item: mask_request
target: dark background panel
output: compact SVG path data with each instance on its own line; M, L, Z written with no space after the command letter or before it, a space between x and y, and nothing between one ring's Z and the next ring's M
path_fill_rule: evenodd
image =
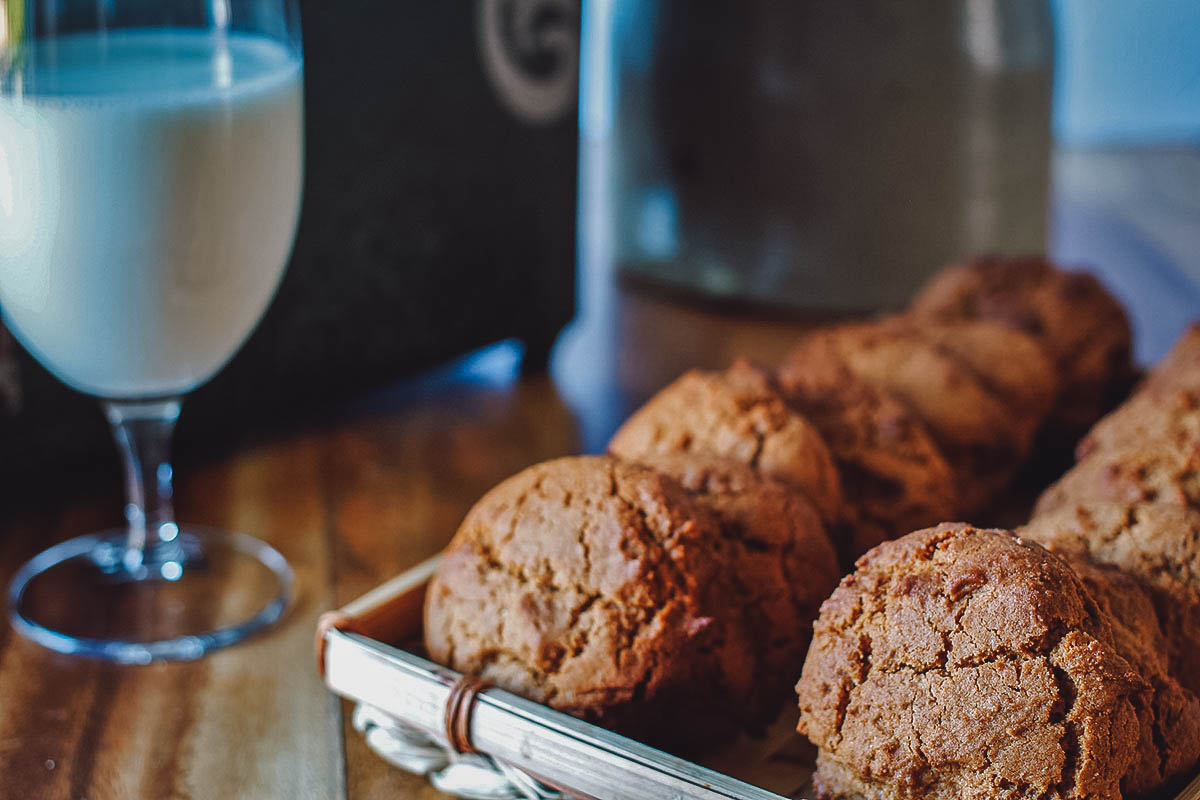
M347 398L490 342L516 337L525 343L529 367L540 367L556 334L574 313L577 130L574 84L578 68L578 8L567 2L383 3L360 0L332 3L313 0L302 3L306 68L306 173L303 209L292 261L274 303L246 346L214 380L191 395L180 424L178 450L186 457L246 434L321 422L322 415ZM116 470L110 438L94 401L62 386L13 343L0 348L0 371L17 380L0 394L0 477L10 489L53 472ZM568 99L533 115L515 104L493 75L506 67L535 90L552 81L572 81ZM500 47L484 48L485 33ZM565 33L575 46L561 47Z

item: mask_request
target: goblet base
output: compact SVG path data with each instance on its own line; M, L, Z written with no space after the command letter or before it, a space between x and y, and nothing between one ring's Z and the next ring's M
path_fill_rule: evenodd
M112 530L73 538L45 550L21 567L9 587L9 615L14 628L26 637L54 651L130 664L196 659L211 650L235 644L267 628L280 619L292 602L294 577L290 565L276 549L252 536L185 524L172 541L155 546L152 559L128 548L125 530Z

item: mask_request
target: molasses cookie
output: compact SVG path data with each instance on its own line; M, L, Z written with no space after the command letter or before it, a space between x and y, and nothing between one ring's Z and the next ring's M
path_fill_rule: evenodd
M1067 560L1112 623L1115 649L1151 687L1150 695L1132 697L1139 724L1138 756L1120 783L1125 797L1155 796L1175 781L1188 775L1200 756L1200 699L1172 676L1168 660L1168 644L1162 630L1150 592L1138 579L1113 566L1096 563L1083 554L1067 554Z
M745 611L747 637L753 646L758 664L757 684L765 704L761 718L765 721L776 716L802 667L820 605L836 586L841 574L834 549L819 514L805 494L790 485L762 476L741 462L695 453L671 453L646 457L644 463L679 481L691 499L711 509L719 519L729 561L722 565L730 574L736 595L734 602Z
M1176 343L1160 364L1152 371L1134 394L1122 405L1097 423L1076 448L1076 458L1081 461L1099 451L1129 449L1139 444L1152 442L1157 446L1184 451L1200 446L1200 323L1192 326Z
M1200 509L1200 440L1179 448L1163 441L1150 440L1131 443L1125 446L1091 452L1041 495L1035 507L1035 517L1063 507L1109 502L1123 504L1158 503Z
M1068 506L1038 516L1018 531L1020 535L1062 552L1085 557L1095 563L1111 565L1140 582L1150 593L1166 639L1172 674L1186 687L1200 695L1200 588L1200 513L1183 507L1160 504L1095 503Z
M955 473L960 514L974 513L989 502L1007 483L1028 454L1044 408L1056 392L1052 365L1037 343L1020 332L989 322L962 322L943 325L893 318L876 322L840 325L807 336L786 359L782 371L791 383L808 362L838 359L855 376L902 403L926 425ZM972 353L960 344L963 340L972 343Z
M911 306L913 315L938 321L984 319L1002 323L1035 337L1051 356L1062 379L1062 389L1049 424L1079 434L1119 400L1132 375L1130 325L1121 304L1090 274L1060 270L1041 257L1002 258L989 256L946 268L925 287Z
M789 402L803 413L823 437L837 464L847 505L857 512L838 532L838 549L847 564L878 543L958 515L955 475L927 428L905 405L855 375L840 358L821 347L811 347L804 358L791 358L780 371L779 380Z
M819 798L906 798L970 800L1028 797L1120 799L1120 781L1137 758L1140 727L1133 701L1150 690L1116 649L1111 624L1065 560L1006 532L945 523L883 544L866 554L823 606L797 690L802 717L798 729L820 748L814 782Z
M634 461L657 454L694 452L729 458L805 490L827 521L837 519L842 510L842 495L837 470L826 444L814 427L785 401L773 379L766 372L740 359L724 372L689 371L653 397L623 424L608 444L610 453Z
M1075 454L1078 461L1083 461L1095 454L1103 452L1117 452L1152 443L1156 446L1182 451L1200 447L1200 390L1170 390L1164 388L1161 392L1136 394L1111 413L1099 421L1077 445Z
M536 465L499 484L473 507L446 551L442 565L428 588L425 612L425 644L434 660L555 708L650 741L688 747L737 730L749 708L759 708L754 649L728 566L737 555L716 515L674 481L652 469L607 457L568 457Z

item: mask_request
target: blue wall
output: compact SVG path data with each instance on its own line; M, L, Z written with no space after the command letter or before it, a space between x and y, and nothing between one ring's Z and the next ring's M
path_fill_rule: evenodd
M1058 140L1069 144L1200 144L1200 0L1054 0L1057 47L1054 124Z

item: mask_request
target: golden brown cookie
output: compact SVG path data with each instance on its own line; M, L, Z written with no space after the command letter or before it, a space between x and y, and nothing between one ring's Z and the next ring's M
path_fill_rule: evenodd
M651 455L642 462L680 482L691 498L717 513L730 560L722 566L729 570L738 596L733 600L746 612L747 633L758 660L757 684L764 702L762 719L775 717L801 669L819 607L836 586L841 574L833 545L825 531L819 513L804 493L789 485L761 475L741 462L695 453L672 453Z
M1096 563L1084 554L1067 553L1067 560L1112 623L1115 649L1151 687L1151 695L1131 697L1139 723L1138 756L1122 780L1121 789L1126 797L1152 796L1189 774L1200 756L1200 699L1172 676L1168 658L1168 644L1160 624L1149 589L1137 579L1114 566Z
M1136 758L1140 728L1132 700L1150 689L1116 651L1110 622L1064 560L1007 532L946 523L883 544L868 553L823 606L797 691L802 716L799 728L820 749L814 782L819 798L855 797L978 800L1000 797L1121 798L1119 783Z
M1186 453L1200 446L1200 322L1182 335L1164 359L1149 375L1128 401L1097 423L1076 448L1076 458L1081 461L1100 451L1116 451L1134 449L1140 446L1171 448Z
M1200 509L1200 441L1180 448L1162 441L1146 440L1119 447L1100 449L1088 455L1041 495L1035 507L1035 515L1045 514L1055 509L1082 504L1109 502L1122 504L1159 503Z
M944 269L921 292L912 305L912 314L937 321L983 319L999 322L1034 336L1051 356L1062 379L1062 389L1049 424L1063 427L1078 435L1118 401L1132 374L1130 326L1123 307L1092 274L1060 270L1041 257L986 257Z
M1031 449L1034 434L1057 390L1053 367L1039 345L1027 335L992 322L918 323L902 317L874 322L842 325L823 330L804 338L784 362L782 374L800 373L809 361L840 360L852 374L904 404L928 427L955 473L960 514L974 513L989 502L1008 482Z
M568 457L536 465L501 483L481 499L465 518L428 590L425 612L425 642L432 658L459 671L478 675L517 694L651 741L687 745L737 730L749 708L758 708L755 655L728 571L734 555L715 513L692 499L677 482L651 469L607 457Z
M837 519L842 509L842 494L837 470L826 444L810 423L786 403L771 375L741 359L724 372L689 371L653 397L623 424L609 443L609 452L634 462L650 455L677 452L700 452L740 461L765 474L804 489L827 521Z
M1170 389L1164 386L1151 392L1139 392L1097 423L1076 448L1076 459L1081 462L1100 452L1119 452L1150 444L1183 452L1200 447L1200 390Z
M847 505L856 512L837 532L839 550L846 565L878 543L956 516L958 508L954 473L925 425L906 406L855 375L842 361L823 348L812 347L805 358L791 358L780 371L779 380L789 402L803 413L825 440L837 464Z
M974 372L976 376L1028 425L1036 429L1037 421L1046 417L1059 393L1060 385L1053 362L1037 340L1017 330L1009 329L987 320L937 324L923 322L918 328L932 344L955 355Z
M1150 591L1166 639L1172 674L1186 687L1200 695L1200 588L1200 513L1183 507L1158 504L1095 503L1083 505L1070 505L1036 517L1018 531L1020 535L1062 552L1084 556L1096 563L1112 565L1139 581Z

